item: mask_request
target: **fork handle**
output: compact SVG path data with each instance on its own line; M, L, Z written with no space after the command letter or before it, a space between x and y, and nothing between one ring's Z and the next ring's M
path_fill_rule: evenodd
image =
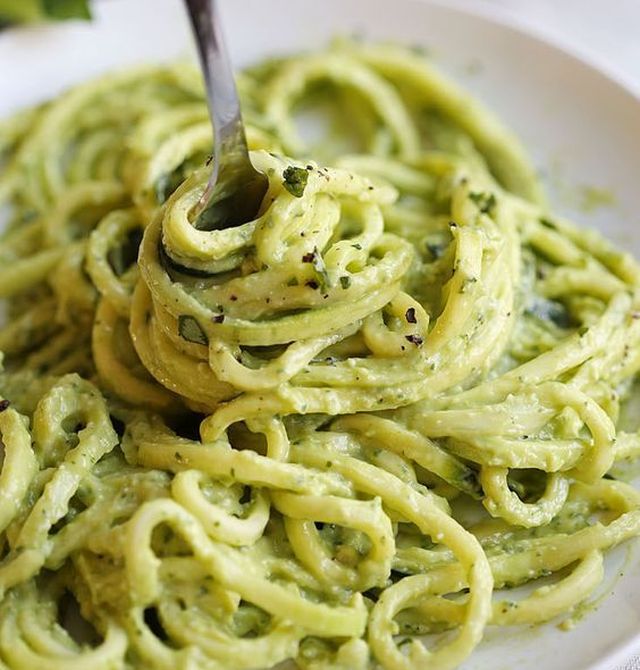
M228 53L224 40L217 0L184 0L187 7L197 44L198 52L205 79L210 117L214 130L214 158L213 173L209 183L214 184L221 167L221 163L230 148L235 152L239 150L248 156L248 151L241 113L240 104Z

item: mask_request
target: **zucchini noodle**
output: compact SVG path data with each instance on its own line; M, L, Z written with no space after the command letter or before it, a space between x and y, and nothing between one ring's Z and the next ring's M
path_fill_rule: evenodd
M212 136L198 72L188 64L133 69L86 83L0 125L0 202L11 218L0 240L0 291L8 315L0 332L0 432L5 451L0 472L0 667L14 669L265 669L290 658L302 670L447 669L459 666L481 641L486 626L530 625L568 616L599 587L606 550L640 533L640 493L619 478L620 465L640 455L640 435L622 419L640 361L640 267L629 255L550 212L523 148L489 111L444 77L421 55L397 46L338 41L324 51L267 61L238 75L253 164L269 178L269 189L254 220L231 229L196 228L191 214L206 184ZM323 113L325 130L318 139L302 132L301 116ZM529 584L524 597L508 591Z

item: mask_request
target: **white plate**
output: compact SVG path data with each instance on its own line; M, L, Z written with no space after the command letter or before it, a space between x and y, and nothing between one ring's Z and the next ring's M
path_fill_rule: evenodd
M358 33L364 36L426 46L440 66L490 105L522 137L549 184L555 208L589 225L594 225L640 256L638 181L640 177L640 102L628 91L579 59L515 28L461 10L417 0L245 0L223 0L224 18L235 64L242 65L267 55L321 45L335 34ZM188 30L180 0L112 0L97 4L97 20L90 24L77 23L24 29L0 34L0 116L60 92L64 87L115 66L182 56L191 49ZM640 647L640 559L626 547L614 551L607 559L608 573L600 593L610 595L568 634L551 625L534 629L489 629L486 640L463 667L476 670L538 670L610 670ZM615 202L594 208L594 187L610 192Z

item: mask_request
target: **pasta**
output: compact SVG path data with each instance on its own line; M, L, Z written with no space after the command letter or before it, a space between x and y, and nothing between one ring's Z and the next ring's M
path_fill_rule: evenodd
M640 493L622 479L623 465L640 454L640 435L623 417L640 361L640 265L596 234L551 213L522 146L485 108L438 73L422 55L397 46L338 41L324 51L266 61L238 75L253 162L271 183L255 220L232 229L197 229L189 216L206 183L212 136L198 73L188 64L133 69L88 82L0 125L0 199L11 215L0 245L0 291L8 316L1 330L0 431L5 450L0 477L0 669L265 669L291 658L302 670L454 669L474 651L486 627L538 623L570 615L601 583L606 550L640 533ZM300 117L324 110L325 134L315 138L301 131ZM521 584L531 588L523 595L508 592Z

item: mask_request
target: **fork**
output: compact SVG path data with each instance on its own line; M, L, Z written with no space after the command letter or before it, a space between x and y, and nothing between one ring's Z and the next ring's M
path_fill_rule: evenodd
M250 160L238 94L235 84L230 60L224 39L217 0L185 0L198 50L199 58L204 77L209 112L214 131L214 149L211 172L205 190L191 214L194 225L199 230L223 229L240 225L255 218L268 187L268 178L255 169Z

